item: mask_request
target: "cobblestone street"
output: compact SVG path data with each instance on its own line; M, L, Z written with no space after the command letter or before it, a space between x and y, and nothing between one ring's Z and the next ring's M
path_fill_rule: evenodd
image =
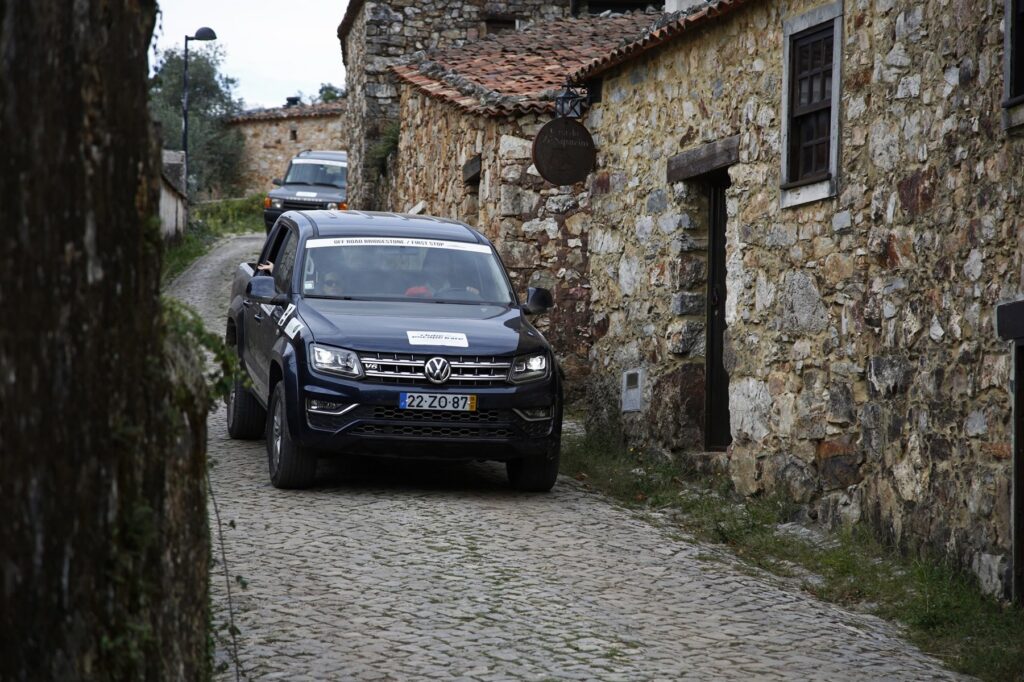
M263 442L228 440L221 408L208 419L212 490L219 506L231 583L243 679L307 680L512 679L646 680L711 679L955 679L937 662L900 638L895 627L868 615L848 612L721 559L721 550L690 541L562 477L551 494L520 494L509 490L502 465L421 463L392 461L322 462L314 489L282 492L270 486ZM191 267L171 286L171 294L196 307L211 330L222 332L231 277L239 261L253 260L263 240L261 235L230 239ZM212 528L216 564L211 579L215 627L227 619L227 597L216 528ZM231 661L222 635L216 661ZM232 666L220 678L235 679Z

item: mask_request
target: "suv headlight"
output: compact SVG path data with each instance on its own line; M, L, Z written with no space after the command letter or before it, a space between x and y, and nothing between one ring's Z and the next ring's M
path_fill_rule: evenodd
M330 347L317 344L311 344L311 359L313 367L318 370L327 373L335 374L351 378L360 378L364 375L361 363L356 353L347 349Z
M338 208L338 204L334 202L330 202L326 204L326 209L331 210L335 210Z
M282 209L282 199L275 198L271 198L270 202L271 204L271 208L276 209Z
M550 362L546 353L542 352L528 355L517 356L513 361L509 376L509 380L514 383L522 383L544 379L548 377L549 373Z

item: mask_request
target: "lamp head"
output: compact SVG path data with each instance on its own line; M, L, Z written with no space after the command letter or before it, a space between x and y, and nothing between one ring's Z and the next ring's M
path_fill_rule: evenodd
M210 41L218 39L213 29L206 27L202 27L197 30L195 35L190 39L200 41Z
M571 81L567 80L563 90L555 98L555 102L556 116L561 117L575 118L577 119L582 117L584 104L586 98L580 95L578 91L572 86Z

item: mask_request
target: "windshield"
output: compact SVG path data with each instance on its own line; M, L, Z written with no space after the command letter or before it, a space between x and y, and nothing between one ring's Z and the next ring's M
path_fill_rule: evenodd
M306 159L293 159L284 180L284 184L304 184L333 186L339 188L345 188L347 179L347 164L337 161Z
M307 241L303 269L302 293L309 297L369 300L413 301L505 305L513 305L515 300L504 272L492 249L488 245L438 240L402 238L344 237L311 239Z

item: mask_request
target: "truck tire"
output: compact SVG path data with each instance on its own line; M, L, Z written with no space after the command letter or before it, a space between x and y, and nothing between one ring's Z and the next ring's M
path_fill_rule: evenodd
M245 439L249 440L259 438L265 433L266 417L266 411L240 378L236 377L226 400L227 428L229 436L234 439Z
M560 437L554 437L549 445L549 451L546 455L534 456L506 461L507 476L511 484L515 489L526 492L547 492L551 490L558 477L560 458Z
M293 442L288 426L284 381L279 381L275 386L271 398L266 426L267 432L266 440L270 478L273 486L280 489L299 489L309 487L314 481L317 464L316 455Z

